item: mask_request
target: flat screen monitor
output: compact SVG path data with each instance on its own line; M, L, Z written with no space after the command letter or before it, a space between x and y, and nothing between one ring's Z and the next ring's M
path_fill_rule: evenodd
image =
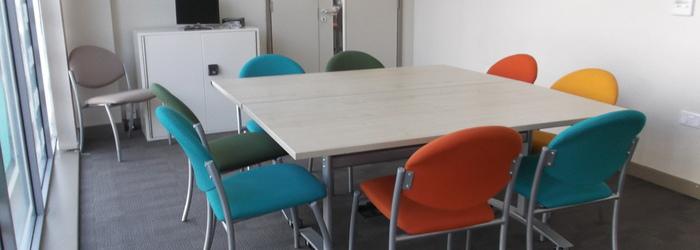
M210 24L219 23L220 16L219 15L219 0L176 0L176 14L177 24Z

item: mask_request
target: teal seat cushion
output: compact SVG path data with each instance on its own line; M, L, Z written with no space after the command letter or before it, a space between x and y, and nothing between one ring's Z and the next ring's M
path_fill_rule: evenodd
M209 147L213 160L220 171L226 172L242 168L254 164L270 160L287 155L286 151L279 146L270 136L265 133L246 133L233 135L209 141Z
M313 202L326 196L325 186L302 167L292 164L274 164L222 177L233 220L238 220L265 214L287 208ZM224 215L216 189L206 192L207 197L216 216L219 221L223 220Z
M602 182L591 185L580 185L564 183L548 175L546 171L541 174L539 189L537 193L537 202L547 208L552 208L578 204L608 197L613 193L606 183ZM538 155L523 157L516 181L515 191L529 199L534 176L538 160Z
M255 133L264 132L264 131L256 122L252 120L248 120L246 123L246 127L248 132L253 133Z

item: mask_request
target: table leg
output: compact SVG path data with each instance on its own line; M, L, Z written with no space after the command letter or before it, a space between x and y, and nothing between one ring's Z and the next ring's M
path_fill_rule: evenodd
M333 230L332 199L334 192L334 178L330 155L322 158L322 174L323 180L326 186L326 197L323 201L323 217L332 240Z
M242 116L241 105L236 105L236 109L237 127L237 133L240 134L242 133Z

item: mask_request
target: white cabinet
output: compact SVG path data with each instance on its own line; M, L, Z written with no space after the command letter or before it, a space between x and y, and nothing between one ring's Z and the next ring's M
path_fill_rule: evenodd
M211 86L208 71L208 65L218 65L220 76L236 78L242 66L250 59L259 54L258 30L254 28L210 30L202 31L183 31L176 28L142 31L137 31L135 35L138 76L141 87L146 88L153 83L159 83L168 89L190 107L203 124L206 133L216 133L236 130L235 106L220 93ZM155 108L161 103L155 99L148 103L142 114L142 126L147 140L167 139L167 133L157 120L154 113Z

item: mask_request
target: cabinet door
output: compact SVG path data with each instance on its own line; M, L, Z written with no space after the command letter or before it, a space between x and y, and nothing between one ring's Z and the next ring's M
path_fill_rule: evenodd
M206 33L202 34L203 61L202 72L208 72L208 65L215 64L219 66L219 76L227 78L237 78L240 70L245 63L258 54L258 47L257 32L253 31L238 31L236 32L228 32ZM203 125L207 132L216 132L231 131L236 129L236 122L235 107L234 103L226 98L217 90L211 84L211 80L206 73L205 78L204 90L206 110L206 117Z
M200 34L194 33L190 34L184 33L176 34L150 35L145 37L145 46L147 77L147 84L158 83L165 87L186 104L197 115L199 119L203 119L206 115L204 103L203 80L205 74L201 69L202 62L201 41ZM152 132L154 139L167 138L167 133L157 120L153 111L160 103L154 99L149 106L151 110Z

